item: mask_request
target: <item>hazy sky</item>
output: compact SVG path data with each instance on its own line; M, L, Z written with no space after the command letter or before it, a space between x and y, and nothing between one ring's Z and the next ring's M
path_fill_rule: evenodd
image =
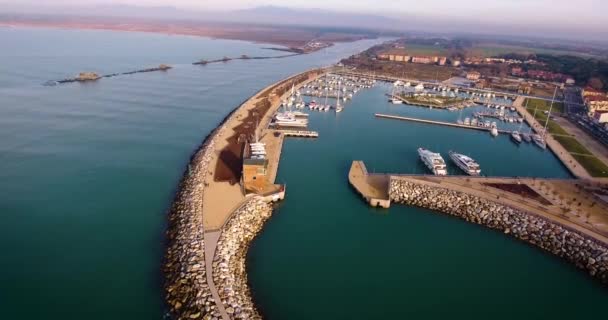
M514 26L518 31L527 27L553 31L557 34L563 32L580 33L583 37L585 33L608 34L608 0L249 0L248 0L0 0L0 10L14 6L33 6L42 10L46 6L79 6L121 4L144 6L171 6L184 9L213 10L222 9L228 10L270 5L286 7L305 8L318 8L339 11L354 12L383 15L404 19L413 18L438 18L436 20L459 21L463 24Z
M536 15L553 15L563 17L575 17L583 20L603 17L608 11L608 1L604 0L422 0L313 0L175 0L0 0L0 3L49 5L121 4L163 6L173 6L185 8L216 9L224 8L228 9L243 8L265 5L311 8L319 8L352 11L391 13L421 13L463 16L473 13L477 14L482 13L498 19L504 18L506 14L532 18Z

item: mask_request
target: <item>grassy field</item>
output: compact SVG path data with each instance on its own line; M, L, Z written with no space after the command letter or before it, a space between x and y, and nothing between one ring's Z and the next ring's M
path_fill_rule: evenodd
M549 111L552 102L548 101L539 99L530 98L528 98L524 101L524 105L525 107L527 102L527 109L533 113L535 108L539 111ZM555 102L553 105L552 113L555 112L559 113L563 113L564 111L564 104L561 102Z
M604 163L594 156L572 155L593 177L608 177L608 167Z
M588 149L578 142L575 138L571 137L563 136L554 136L554 137L568 152L586 155L592 155L592 154Z
M408 54L418 56L427 56L425 55L436 56L447 55L447 50L438 46L429 45L411 44L406 44L405 49Z
M547 127L548 128L548 132L554 135L569 135L569 133L567 132L553 120L549 120ZM547 117L543 112L537 111L536 114L535 118L539 121L541 125L544 125L546 121ZM535 110L531 109L533 110L528 109L528 111L533 115Z
M570 55L577 56L585 58L593 58L597 56L584 53L574 51L551 49L528 47L512 45L506 45L494 43L488 42L490 43L481 43L477 45L470 49L473 54L484 57L489 57L498 55L511 53L528 54L540 54L563 55Z

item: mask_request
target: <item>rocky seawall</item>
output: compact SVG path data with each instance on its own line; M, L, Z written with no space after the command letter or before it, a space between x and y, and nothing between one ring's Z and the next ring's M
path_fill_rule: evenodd
M598 279L603 283L608 285L608 249L606 245L540 216L520 211L499 203L461 192L400 179L392 178L390 183L389 194L391 200L398 203L426 208L442 212L459 217L467 221L483 225L498 230L550 252L574 264L579 268L586 270L590 275Z
M202 318L206 315L211 315L219 319L220 315L216 306L206 279L202 206L204 186L204 178L210 159L210 152L213 148L214 143L213 134L208 137L206 142L193 157L181 183L180 187L169 213L169 223L167 233L167 247L164 266L165 282L165 296L171 315L178 319L193 319Z
M261 230L265 222L272 215L272 206L255 196L249 200L235 212L225 227L219 240L215 257L213 263L213 279L226 310L231 319L262 319L254 305L247 282L246 263L246 255L251 241Z

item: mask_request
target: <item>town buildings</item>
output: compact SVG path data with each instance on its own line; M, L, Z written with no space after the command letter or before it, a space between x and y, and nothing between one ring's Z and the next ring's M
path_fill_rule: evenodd
M589 87L585 87L582 92L583 99L588 111L589 116L598 119L598 120L607 118L601 114L608 111L608 93ZM596 115L599 113L600 115Z
M377 59L400 62L409 63L407 62L422 64L437 64L443 66L447 64L447 57L441 56L410 56L406 49L398 48L394 48L389 50L384 51L377 54Z

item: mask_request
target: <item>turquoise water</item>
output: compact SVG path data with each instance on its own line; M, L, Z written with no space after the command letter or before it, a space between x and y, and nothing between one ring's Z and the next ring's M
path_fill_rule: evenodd
M160 264L163 253L165 213L189 157L209 132L236 106L260 89L291 74L316 66L335 62L337 58L362 50L374 41L338 45L327 52L275 61L234 61L200 67L189 64L202 58L220 58L224 56L277 54L261 48L266 45L203 38L100 31L74 31L18 28L0 30L0 115L0 211L2 215L0 242L0 319L160 319L163 315ZM133 70L156 65L160 63L172 64L175 68L166 73L159 72L103 79L94 83L46 87L39 85L49 79L66 78L84 70L105 73Z
M0 30L0 138L0 211L3 215L0 243L0 308L3 319L161 319L163 315L160 268L167 208L191 153L228 112L259 89L300 70L328 64L367 47L378 40L338 45L323 52L281 60L238 61L201 67L189 65L192 61L242 55L273 55L261 44L190 37L132 33L14 28ZM312 126L321 132L320 140L287 140L278 179L288 183L288 200L281 204L250 253L251 278L256 301L270 319L351 318L376 318L385 313L394 319L409 314L449 312L458 315L502 314L515 315L515 310L526 310L518 318L537 316L555 317L592 309L608 296L596 283L564 262L490 231L427 211L395 206L388 211L371 210L349 189L345 178L351 159L365 159L371 171L424 172L416 160L414 147L423 144L442 153L452 148L472 153L488 174L559 176L569 175L549 153L512 145L505 137L492 140L484 133L412 125L404 122L374 119L372 113L426 112L430 110L390 106L378 97L384 87L362 93L341 115L316 113L311 116ZM82 71L110 73L144 68L167 62L175 67L171 71L118 77L90 83L46 87L39 85L47 80L68 77ZM454 117L454 113L427 113L429 117Z
M250 250L248 260L250 280L255 300L267 319L568 319L598 315L608 298L608 292L584 273L557 258L491 230L427 210L395 205L388 210L369 208L348 184L347 175L352 160L364 160L370 172L427 173L426 169L418 159L416 149L421 146L440 152L446 157L450 149L469 154L479 161L485 174L507 176L535 176L568 178L569 174L552 153L524 144L518 147L506 135L495 138L484 132L373 118L374 113L396 114L430 119L455 120L458 113L386 103L387 84L360 93L340 114L312 112L310 127L320 133L318 140L290 139L285 142L277 180L287 183L287 199L279 205ZM448 162L449 174L459 174L457 167Z

